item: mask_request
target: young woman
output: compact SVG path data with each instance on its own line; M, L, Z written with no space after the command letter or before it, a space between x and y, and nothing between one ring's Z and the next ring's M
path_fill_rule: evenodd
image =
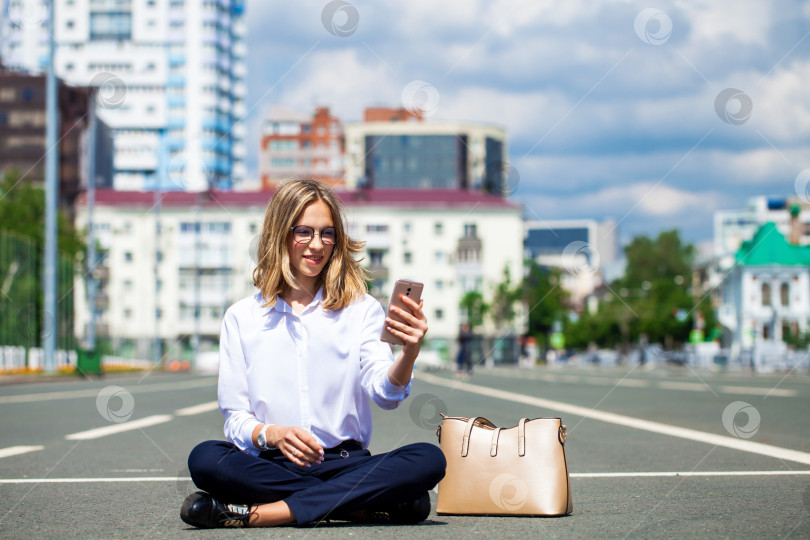
M348 237L338 200L328 187L314 180L289 181L276 192L267 209L258 250L259 262L252 276L259 293L235 303L226 312L221 329L218 392L219 409L225 415L225 441L205 441L194 448L189 457L189 472L197 487L203 490L185 498L180 518L197 527L304 525L326 519L352 519L380 522L416 523L425 519L431 510L428 492L444 475L445 459L440 449L430 443L415 443L373 457L367 449L373 429L369 399L384 409L393 409L409 395L413 365L428 325L421 305L404 296L403 301L409 310L396 313L406 322L388 319L379 303L367 294L363 269L353 256L361 251L362 244ZM395 360L389 345L378 340L384 325L406 343Z

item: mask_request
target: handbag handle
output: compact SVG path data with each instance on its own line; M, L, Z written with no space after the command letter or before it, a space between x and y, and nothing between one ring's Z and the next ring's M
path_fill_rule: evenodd
M469 446L469 440L471 432L475 423L478 423L489 426L495 429L497 429L493 423L486 419L482 417L473 417L468 420L463 437L462 443L461 456L465 458L468 454Z
M498 442L500 433L503 428L496 427L490 422L485 419L478 417L469 420L466 427L462 444L462 457L468 456L469 443L469 439L471 432L476 420L484 420L484 422L494 428L491 440L491 444L490 453L491 457L495 457L497 453ZM518 425L518 453L521 457L525 456L525 425L527 418L520 418Z

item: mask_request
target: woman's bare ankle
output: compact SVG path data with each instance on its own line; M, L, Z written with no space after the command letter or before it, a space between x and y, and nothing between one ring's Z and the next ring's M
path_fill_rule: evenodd
M292 523L296 521L295 517L287 504L283 501L256 505L251 508L251 514L249 522L249 527L270 527L284 525Z

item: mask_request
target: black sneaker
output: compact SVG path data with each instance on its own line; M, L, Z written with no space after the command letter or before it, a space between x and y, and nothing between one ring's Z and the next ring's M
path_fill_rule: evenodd
M200 528L241 527L247 527L250 515L250 506L246 505L230 504L219 502L210 495L204 492L197 492L190 495L184 500L181 510L181 519L188 524Z
M348 519L356 522L382 524L415 524L424 521L430 513L431 509L430 497L428 492L425 492L415 499L399 503L388 508L377 510L367 510L352 514ZM336 517L333 519L342 519Z

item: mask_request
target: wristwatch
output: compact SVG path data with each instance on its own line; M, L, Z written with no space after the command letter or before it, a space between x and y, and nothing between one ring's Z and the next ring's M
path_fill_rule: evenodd
M265 424L263 428L260 431L257 436L257 443L259 448L264 451L271 449L267 444L266 431L270 424Z

